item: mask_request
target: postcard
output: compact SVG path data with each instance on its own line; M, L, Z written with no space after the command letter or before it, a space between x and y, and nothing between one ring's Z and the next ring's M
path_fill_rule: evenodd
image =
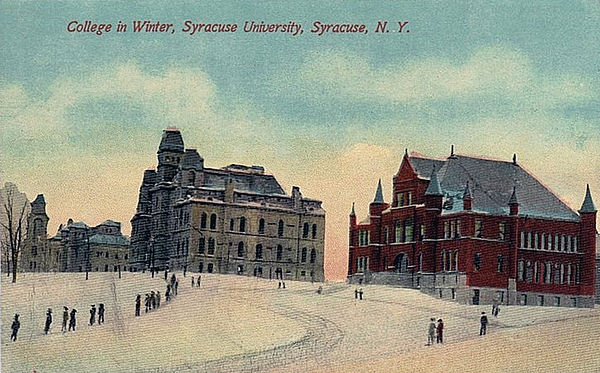
M80 1L11 1L0 5L0 175L1 371L13 372L600 372L600 262L597 206L600 201L600 7L599 1L453 1L330 0Z

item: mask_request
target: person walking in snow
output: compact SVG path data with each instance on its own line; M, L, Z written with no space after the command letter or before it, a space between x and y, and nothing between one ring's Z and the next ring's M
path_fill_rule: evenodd
M442 319L438 319L437 330L437 340L436 338L437 343L443 343L443 333L444 325Z
M63 310L63 314L62 325L61 330L63 333L67 331L67 324L69 317L68 307L64 305Z
M168 276L168 272L165 268L164 276L164 280L167 281Z
M150 306L150 297L148 293L146 293L144 303L145 301L145 312L146 314L149 310Z
M192 276L191 279L191 287L193 288L195 285L194 276Z
M72 330L75 331L76 325L76 316L77 310L73 308L70 313L69 326L68 332Z
M171 286L169 285L167 285L166 293L165 294L167 304L170 300L171 292Z
M174 284L174 295L177 295L178 293L178 280L176 280Z
M103 303L100 303L98 310L98 324L100 325L104 323L104 318L105 308Z
M428 339L427 346L430 346L434 344L434 340L436 332L436 329L435 318L431 318L430 321L428 332Z
M96 309L95 305L92 305L90 311L90 317L89 324L90 326L94 325L95 321Z
M486 331L488 322L487 316L486 316L485 312L482 312L480 320L480 336L485 335L486 335Z
M12 331L10 339L14 342L17 340L17 335L20 327L19 314L15 314L14 316L14 320L12 323L11 327Z
M156 305L158 309L160 306L160 291L157 291L156 298Z
M197 282L197 287L200 287L201 279L201 275L198 275Z
M171 286L174 286L176 279L176 277L174 273L173 273L170 280L171 284Z
M135 302L135 316L140 316L141 298L140 294L137 294Z
M46 319L45 323L44 332L46 335L49 332L52 321L52 309L50 308L48 308L46 314Z
M150 299L150 303L151 309L155 309L156 307L156 296L154 291L151 291Z

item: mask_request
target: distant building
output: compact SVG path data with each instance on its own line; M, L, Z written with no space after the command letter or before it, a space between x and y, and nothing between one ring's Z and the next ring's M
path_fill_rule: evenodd
M458 155L453 152L446 160L406 154L393 181L393 199L385 203L380 182L366 220L358 222L353 208L350 219L348 276L350 280L390 284L417 288L436 297L451 299L470 304L490 303L495 299L505 304L593 307L596 290L596 210L588 186L582 206L577 214L517 163L515 155L512 163Z
M74 272L97 271L111 272L121 270L128 271L129 240L121 232L121 223L108 220L92 228L83 222L75 222L70 218L66 225L61 225L55 237L48 237L47 229L49 218L46 212L46 203L44 197L41 193L30 205L30 212L28 216L28 229L24 247L21 252L20 271L29 272Z
M128 271L129 241L121 232L121 223L108 220L92 228L83 222L74 222L70 218L66 225L60 227L57 235L50 239L50 244L58 254L60 271L69 272L116 272L120 270Z
M199 272L234 273L261 277L324 281L324 242L325 214L320 201L303 197L298 187L293 187L291 195L287 195L273 176L265 173L263 167L255 166L232 165L219 169L204 167L204 160L195 149L185 149L180 130L167 128L163 134L158 150L158 170L145 170L140 190L137 210L132 220L131 267L133 271L172 269L185 269Z

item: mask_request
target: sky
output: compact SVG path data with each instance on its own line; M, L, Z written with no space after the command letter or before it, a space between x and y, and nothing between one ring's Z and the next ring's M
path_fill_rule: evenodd
M70 217L93 225L109 219L121 221L128 234L144 169L156 166L156 152L163 128L180 127L187 147L196 147L210 168L235 163L261 165L274 174L288 193L298 184L305 196L322 200L327 213L326 250L326 276L340 279L346 274L348 215L353 201L360 220L365 217L380 177L386 201L391 199L391 180L398 168L405 148L433 157L448 157L452 143L457 153L510 160L515 152L521 164L576 210L581 206L587 182L598 206L600 202L600 7L598 1L541 1L531 4L518 1L341 1L222 0L198 2L69 1L65 2L4 1L0 6L0 179L16 183L32 199L40 192L46 196L51 234ZM304 34L293 37L288 34L187 34L180 32L185 19L200 23L260 21L303 24ZM105 33L68 33L65 26L72 20L111 23L150 20L175 24L175 34ZM308 32L314 21L364 23L372 30L367 34L326 34L320 37ZM378 20L407 21L409 33L375 34L374 27Z

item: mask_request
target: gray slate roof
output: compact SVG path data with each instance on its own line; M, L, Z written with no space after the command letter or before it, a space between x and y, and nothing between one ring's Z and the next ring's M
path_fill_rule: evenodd
M473 210L477 211L500 215L505 215L509 213L508 204L515 186L518 197L520 215L527 215L545 218L555 218L573 221L579 221L579 216L538 180L518 165L511 162L492 160L456 155L445 160L430 159L420 156L412 156L409 159L415 170L421 178L429 178L434 166L443 192L446 197L461 200L468 180L472 199ZM455 201L447 212L456 212L462 210L462 201Z
M272 194L285 195L285 192L277 181L274 176L265 174L246 172L237 172L229 170L225 170L205 168L204 170L205 182L205 187L223 189L227 180L232 177L234 184L234 189L243 191L247 191L262 194Z
M121 235L96 234L89 238L90 244L94 244L117 245L129 245L129 241L125 237Z
M384 203L384 199L382 189L381 179L379 179L379 180L376 192L374 199L372 203Z

